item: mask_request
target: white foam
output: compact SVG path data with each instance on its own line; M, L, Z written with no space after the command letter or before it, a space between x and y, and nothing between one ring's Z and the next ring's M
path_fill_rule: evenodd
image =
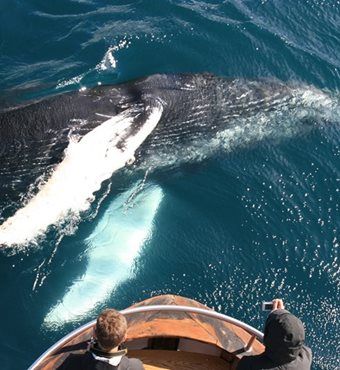
M154 218L163 196L161 188L153 184L135 197L133 206L129 208L125 207L126 203L136 189L135 187L122 194L113 201L102 217L92 233L86 240L89 245L87 269L81 278L75 281L62 299L47 315L44 321L45 325L59 326L73 320L83 318L95 308L97 304L105 301L119 283L129 277L133 263L141 248L147 239L151 237Z
M56 89L64 88L64 87L75 84L79 84L85 76L85 73L79 75L67 80L63 80L59 81L56 87Z
M160 104L156 107L146 109L147 118L140 127L130 134L131 126L134 122L133 117L136 113L128 110L106 121L83 137L79 142L70 142L65 154L65 158L55 169L52 175L46 183L42 185L38 193L22 208L0 226L0 245L8 245L6 246L25 244L33 240L45 232L50 225L54 225L63 220L70 214L76 215L89 208L94 192L99 190L102 182L107 179L116 171L122 167L133 158L136 150L156 126L161 116L162 108ZM117 146L124 136L124 150L117 147Z
M128 47L132 43L125 40L121 40L118 44L111 47L107 50L103 58L100 63L96 66L96 69L101 71L105 71L109 69L115 69L117 65L117 61L114 56L114 53L120 50Z

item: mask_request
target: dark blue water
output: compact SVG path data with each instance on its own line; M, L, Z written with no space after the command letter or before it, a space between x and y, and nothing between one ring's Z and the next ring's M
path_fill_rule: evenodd
M20 247L4 249L0 254L1 323L0 354L1 369L26 369L40 353L72 328L93 318L101 308L108 305L123 308L154 295L168 293L188 296L261 329L265 316L259 309L260 301L282 296L290 310L305 322L308 344L314 352L313 369L339 369L340 267L339 263L340 115L325 103L322 108L330 116L312 123L311 129L282 136L279 127L268 138L243 142L228 149L222 147L212 155L187 163L183 161L171 166L122 170L112 176L97 193L90 210L42 236L34 243ZM340 78L340 4L339 0L225 1L173 0L151 1L101 1L83 0L35 1L3 0L0 5L0 103L5 107L48 95L106 83L116 83L155 73L208 72L228 77L271 78L307 84L326 92L334 104L339 100ZM110 247L108 254L114 255L106 292L87 311L85 302L89 295L98 293L102 277L94 278L94 291L83 290L74 305L85 309L79 316L46 322L48 315L56 306L63 314L63 298L84 281L97 245ZM2 194L0 221L4 222L11 210L19 208L31 197L14 183L6 183L7 194ZM127 248L127 236L135 235L131 249ZM24 189L28 187L27 179L19 177ZM39 186L39 179L34 179L33 189ZM144 232L142 240L136 230Z

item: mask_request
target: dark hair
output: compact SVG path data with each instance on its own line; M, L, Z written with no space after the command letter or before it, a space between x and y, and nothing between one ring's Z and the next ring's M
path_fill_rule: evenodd
M104 350L110 350L118 346L124 339L127 329L127 323L125 317L119 312L114 309L106 309L98 316L95 329L96 336L99 344Z

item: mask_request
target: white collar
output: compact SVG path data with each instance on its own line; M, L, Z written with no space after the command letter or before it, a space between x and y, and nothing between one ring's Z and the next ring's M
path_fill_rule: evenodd
M121 360L124 355L111 357L112 358L103 357L95 355L92 351L91 353L95 360L108 363L113 366L118 366Z

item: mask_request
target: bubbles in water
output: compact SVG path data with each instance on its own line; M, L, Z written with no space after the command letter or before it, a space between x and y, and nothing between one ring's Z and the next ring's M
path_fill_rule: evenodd
M64 88L68 86L75 85L79 85L84 77L86 76L86 73L83 73L70 79L66 80L59 81L56 87L56 89L60 89Z
M114 56L114 53L118 52L119 50L126 49L131 45L131 41L125 39L121 41L116 45L112 46L108 49L100 63L96 65L96 70L101 71L106 71L111 69L115 69L117 66L117 61Z

